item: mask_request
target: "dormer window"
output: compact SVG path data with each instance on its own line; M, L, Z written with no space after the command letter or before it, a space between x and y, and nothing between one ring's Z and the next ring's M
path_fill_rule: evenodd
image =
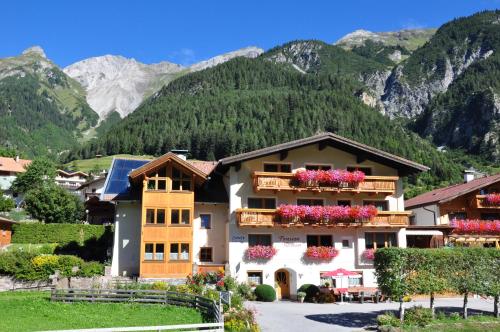
M192 179L190 175L185 174L177 168L173 167L172 170L172 190L178 190L191 191Z

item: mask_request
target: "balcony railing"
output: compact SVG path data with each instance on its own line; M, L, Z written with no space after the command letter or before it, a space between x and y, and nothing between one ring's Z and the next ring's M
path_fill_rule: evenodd
M316 223L298 220L294 222L283 220L281 220L277 213L277 209L236 209L238 226L243 227L272 227L276 226L289 227L301 227L305 226L320 227L350 226L359 227L376 227L407 226L409 223L409 216L412 212L402 211L378 211L378 215L370 220L356 220L349 222L337 223L339 222L324 223L320 222Z
M500 205L498 205L488 204L486 201L486 195L476 195L475 202L476 200L476 207L479 209L500 209Z
M395 176L366 176L364 181L354 186L345 185L340 187L322 186L307 186L299 184L295 179L294 173L286 173L264 172L256 171L252 173L253 181L254 191L267 190L281 191L285 190L298 192L303 191L315 191L320 192L324 191L333 192L376 193L394 194L396 190L396 183L399 177Z

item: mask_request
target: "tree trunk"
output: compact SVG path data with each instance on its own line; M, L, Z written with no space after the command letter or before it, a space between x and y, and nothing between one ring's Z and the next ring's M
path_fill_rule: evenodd
M431 292L430 295L430 307L432 314L432 318L435 318L435 299L434 292Z
M498 294L494 296L494 316L497 318L499 318L499 296Z
M464 295L463 308L463 318L466 319L468 318L468 294L467 291Z
M404 320L405 309L404 304L403 297L400 297L399 300L400 305L399 310L399 317L401 322L405 321Z

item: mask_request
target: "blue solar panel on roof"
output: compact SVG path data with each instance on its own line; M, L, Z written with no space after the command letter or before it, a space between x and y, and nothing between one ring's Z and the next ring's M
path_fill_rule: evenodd
M129 187L129 181L128 176L131 171L140 167L151 161L149 160L136 160L118 159L114 159L113 166L110 172L108 182L103 194L127 194Z

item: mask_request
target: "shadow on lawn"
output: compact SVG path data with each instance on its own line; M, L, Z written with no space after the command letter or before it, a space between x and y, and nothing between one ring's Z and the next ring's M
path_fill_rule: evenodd
M392 311L397 317L397 311L393 310L379 310L381 311L357 312L351 312L335 314L306 315L305 318L322 323L336 325L353 328L361 328L372 325L376 325L376 316ZM455 312L461 313L462 307L436 307L436 312L444 312L448 315ZM468 312L470 316L475 315L491 315L492 312L473 309L469 309Z

